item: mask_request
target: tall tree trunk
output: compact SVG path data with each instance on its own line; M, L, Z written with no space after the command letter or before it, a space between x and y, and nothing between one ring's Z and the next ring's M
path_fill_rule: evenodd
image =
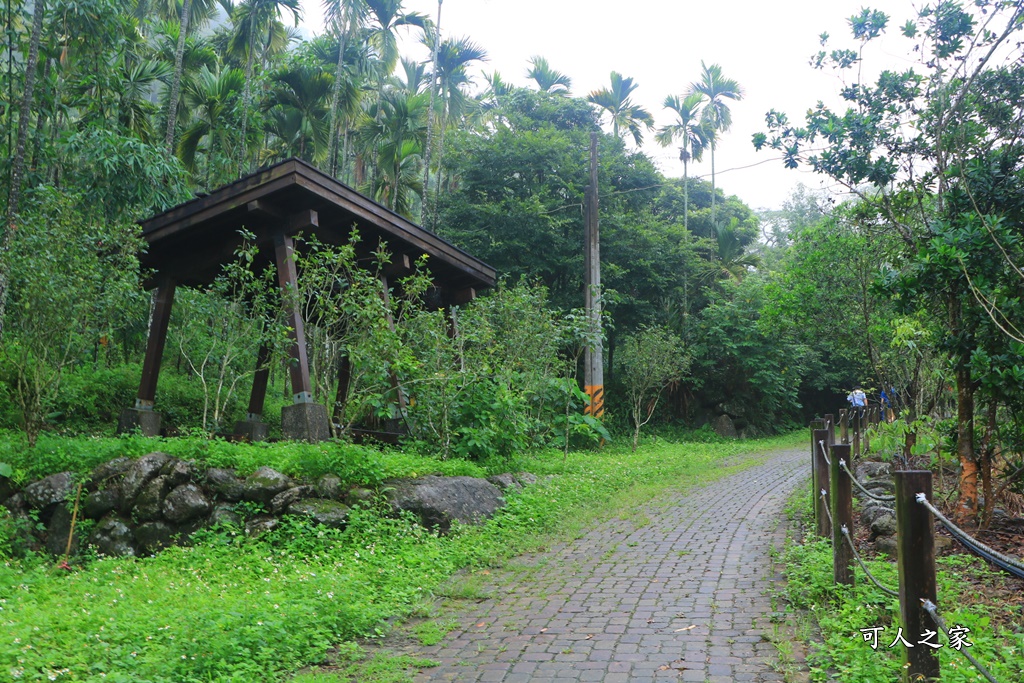
M684 229L688 231L688 153L685 148L683 152L684 156L683 162L684 164Z
M173 155L178 103L180 98L181 83L183 72L183 60L190 17L191 0L184 0L181 15L179 34L175 54L175 62L168 106L167 125L165 136L165 144L168 154Z
M974 401L973 396L974 390L969 367L960 365L956 370L957 408L957 443L956 448L961 467L960 486L960 494L954 519L961 523L974 521L977 512L978 496L978 478L979 470L974 449Z
M715 144L713 141L710 147L711 155L711 179L712 183L711 204L711 209L712 227L717 229L716 214L716 189L715 166Z
M335 79L332 88L332 98L330 112L330 146L328 158L328 168L331 175L336 177L338 173L338 152L340 132L339 130L338 111L340 107L342 83L345 75L344 58L348 28L344 24L344 18L341 18L338 37L339 41L339 54L336 66Z
M422 194L420 222L425 225L428 211L429 183L429 176L432 148L434 114L434 110L437 86L437 63L441 38L441 13L443 0L438 0L438 8L432 57L431 84L428 112L425 149L424 154L423 190Z
M255 39L256 27L254 17L250 17L249 45L245 71L245 86L243 90L243 106L242 119L238 177L245 175L247 166L247 155L246 142L249 110L252 90L251 82L253 71L255 48Z
M0 340L3 336L9 285L9 265L7 261L12 234L17 228L16 222L20 203L22 179L29 128L30 111L34 96L35 79L45 8L45 0L35 0L32 29L28 54L25 66L25 84L19 111L18 128L15 154L12 161L7 211L0 236Z
M984 500L981 528L988 528L991 522L996 503L993 494L992 469L992 455L996 447L995 442L995 433L997 426L997 405L995 401L991 401L988 407L987 424L980 455L980 470Z

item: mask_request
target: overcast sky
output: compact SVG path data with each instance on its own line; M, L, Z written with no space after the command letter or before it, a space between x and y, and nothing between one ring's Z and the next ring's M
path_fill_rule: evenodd
M814 71L807 62L820 48L817 36L824 31L831 35L830 47L852 47L846 19L866 6L890 14L889 39L870 46L865 54L866 75L887 68L905 69L911 65L907 52L908 42L899 35L898 27L916 14L910 0L706 0L697 3L678 0L642 0L610 2L606 0L444 0L441 21L442 37L468 36L488 51L489 60L481 69L500 72L506 81L526 86L527 59L536 54L547 58L551 66L573 78L573 94L581 96L607 85L612 69L632 78L640 85L633 98L652 113L658 126L672 122L671 112L661 107L666 95L681 94L700 75L701 61L720 64L725 75L738 81L746 92L743 100L732 104L733 127L720 141L716 158L717 184L727 194L735 194L753 208L778 208L799 182L813 188L832 188L811 172L786 170L770 151L754 152L750 136L763 129L765 112L774 107L801 122L805 111L819 100L834 103L841 83L832 72ZM660 148L648 133L643 149L668 175L682 176L677 147ZM324 31L319 0L303 0L305 29L314 34ZM406 0L406 9L436 16L437 0ZM709 155L702 163L690 165L691 175L710 175ZM405 54L413 55L417 38L410 38ZM429 57L424 48L414 54L422 60Z

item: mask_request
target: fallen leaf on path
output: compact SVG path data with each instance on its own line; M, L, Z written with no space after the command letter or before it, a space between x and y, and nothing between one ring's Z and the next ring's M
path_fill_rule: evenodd
M690 626L678 629L677 628L674 632L679 633L677 632L687 631L696 628L696 625L690 625Z
M483 622L476 624L476 627L481 628L479 627L484 627L486 626L486 622Z

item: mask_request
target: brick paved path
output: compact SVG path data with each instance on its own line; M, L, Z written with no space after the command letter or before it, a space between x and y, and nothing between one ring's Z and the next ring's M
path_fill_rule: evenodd
M461 607L455 616L461 626L435 646L406 648L406 652L440 661L442 665L419 672L416 682L447 681L511 683L572 681L609 683L653 681L763 682L784 680L775 669L775 648L763 636L772 632L770 590L773 580L769 550L784 540L782 506L792 491L807 475L807 454L802 450L772 452L765 462L702 487L672 495L643 510L650 523L640 525L617 519L601 524L577 540L542 554L520 558L520 562L541 566L529 571L494 573L487 600Z

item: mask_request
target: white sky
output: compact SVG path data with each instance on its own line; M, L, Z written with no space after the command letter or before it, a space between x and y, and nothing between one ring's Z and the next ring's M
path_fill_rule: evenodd
M800 181L811 188L832 188L811 172L786 170L771 151L754 152L750 136L764 129L764 115L771 107L788 113L792 122L802 122L805 111L819 100L836 103L840 82L832 72L815 71L808 65L809 57L820 49L818 35L825 30L832 36L829 47L853 47L846 19L867 6L890 14L887 40L871 44L865 54L865 74L886 68L903 70L912 65L908 56L909 42L900 36L898 28L915 14L911 0L718 0L686 3L680 0L641 0L630 3L597 0L445 0L442 11L442 37L468 36L488 51L489 59L481 69L500 72L506 81L526 86L527 59L537 54L547 58L551 66L573 78L573 94L581 96L607 85L612 69L640 84L633 98L652 113L658 126L672 122L671 112L661 107L666 94L680 94L700 75L701 61L721 64L725 76L738 80L745 91L744 100L732 104L733 128L720 140L716 157L717 185L728 194L735 194L753 208L778 208ZM644 148L668 176L683 175L676 147L660 148L647 133ZM323 31L319 0L302 0L305 30L315 34ZM406 0L406 9L436 16L437 0ZM402 54L427 60L429 54L411 38ZM706 154L702 163L690 165L691 175L710 175L710 157Z

